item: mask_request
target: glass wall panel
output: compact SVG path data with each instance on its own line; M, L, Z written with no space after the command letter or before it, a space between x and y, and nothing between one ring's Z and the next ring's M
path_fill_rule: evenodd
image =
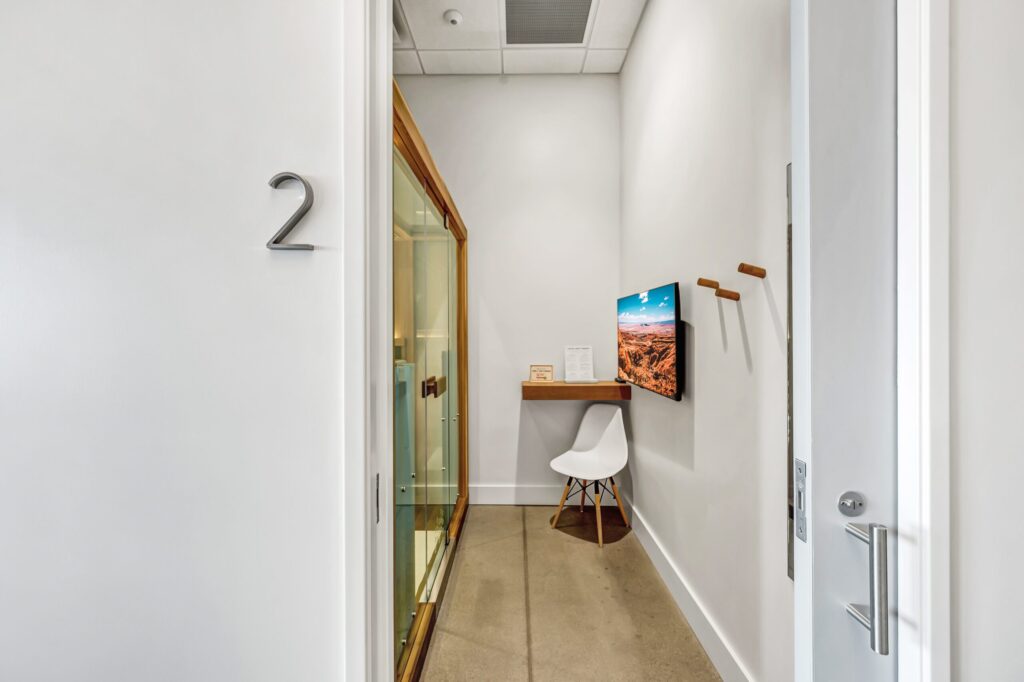
M447 465L447 517L450 522L458 496L460 472L459 389L459 368L458 323L459 307L458 284L459 279L458 258L458 242L449 231L448 236L449 267L448 276L449 306L449 343L448 366L449 387L447 405L449 417L446 423L448 432Z
M396 661L405 645L417 605L416 557L424 551L417 551L416 540L417 504L415 483L417 456L420 449L418 421L420 383L424 378L422 367L416 361L415 321L414 223L418 214L422 214L424 198L417 189L418 181L399 154L395 152L393 170L393 242L394 410L394 614Z
M437 570L446 545L447 457L446 408L448 389L447 362L449 349L448 236L443 217L431 200L426 199L418 233L414 235L415 263L417 282L415 317L416 321L417 351L426 375L425 397L422 402L424 447L419 491L422 502L422 522L416 526L423 534L426 547L422 563L423 577L421 601L429 600Z
M396 662L400 661L418 605L431 600L439 567L447 546L448 530L458 484L458 355L454 342L457 325L457 265L455 241L446 228L445 219L398 150L394 153L393 202L394 375L395 623Z

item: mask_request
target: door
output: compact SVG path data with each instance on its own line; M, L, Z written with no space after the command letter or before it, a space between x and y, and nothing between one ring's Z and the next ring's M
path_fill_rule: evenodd
M797 538L795 544L795 663L797 680L867 680L885 682L896 679L898 647L894 612L886 603L895 605L896 431L896 206L895 0L856 2L841 0L796 0L792 12L793 220L793 274L794 428ZM877 525L847 528L849 523Z
M445 227L445 219L399 150L393 153L393 240L394 484L394 624L396 665L403 666L421 604L434 600L436 578L446 550L451 512L451 485L457 478L458 439L453 440L449 423L456 422L451 400L458 394L452 367L457 365L457 350L452 344L452 316L456 312L451 293L455 264L452 236Z

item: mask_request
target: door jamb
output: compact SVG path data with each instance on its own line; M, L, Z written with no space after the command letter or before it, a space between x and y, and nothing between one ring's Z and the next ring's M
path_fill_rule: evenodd
M949 0L897 0L897 264L897 351L898 525L897 566L899 679L903 682L946 681L950 680L950 581L949 268L949 138L950 64Z
M339 470L341 496L338 527L342 538L339 560L342 591L337 597L341 637L338 667L341 680L391 679L390 576L390 519L384 512L390 508L391 473L390 460L390 374L381 368L380 348L390 349L390 341L380 341L382 334L390 338L388 307L378 303L390 299L390 250L380 235L390 236L391 70L391 2L387 0L340 2L342 42L340 53L342 90L340 106L344 230L342 259L344 296L342 385L344 413L337 417L343 421L343 445Z
M368 327L368 403L371 412L369 454L374 498L366 524L373 539L371 550L366 558L366 568L372 576L368 624L370 658L365 675L351 679L385 680L394 678L393 535L393 442L392 438L393 326L391 311L392 285L392 155L393 151L392 48L393 4L388 0L365 0L368 15L366 81L365 85L368 147L366 170L370 211L367 217L368 241L367 306L371 323Z
M898 439L899 577L898 584L900 680L950 680L949 251L949 111L950 78L949 0L901 0L897 1L898 216ZM347 42L346 53L364 46L363 59L346 60L345 76L358 76L344 89L354 94L345 100L345 143L354 142L351 115L360 96L367 95L366 119L356 126L368 142L363 170L345 164L348 171L366 170L367 186L346 180L345 197L356 206L344 213L354 219L366 200L369 233L387 234L390 143L390 46L391 4L385 0L343 4L357 11L346 11L345 36L363 38ZM363 657L354 646L346 647L345 669L350 679L374 679L388 670L390 632L387 625L390 608L387 585L389 523L377 523L365 488L347 474L365 473L365 467L345 467L345 530L359 530L350 542L366 532L355 523L366 519L377 531L371 532L373 551L348 553L344 560L346 589L345 640L359 646L354 626L369 619L370 642L362 642ZM380 492L390 491L387 449L389 426L371 414L388 415L386 390L381 392L376 362L369 376L362 377L363 398L368 398L370 443L369 470L381 476ZM386 272L387 249L360 241L368 258L360 264L346 255L346 284L353 283L365 310L381 309L378 303L388 298L388 283L372 273ZM346 419L346 450L349 463L367 453L364 430ZM366 608L355 608L358 594L368 595ZM366 349L346 349L346 368L351 368L350 353ZM357 406L347 401L349 416L360 413ZM352 382L346 378L346 395L352 398ZM389 508L387 495L380 502L383 511ZM371 590L355 591L370 582ZM365 34L354 29L369 26Z

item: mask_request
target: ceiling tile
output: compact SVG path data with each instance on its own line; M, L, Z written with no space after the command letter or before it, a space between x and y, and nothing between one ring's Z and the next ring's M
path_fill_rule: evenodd
M624 50L588 50L582 73L619 73L621 69L628 51Z
M420 49L496 49L500 47L500 26L497 0L402 0L402 7L416 45ZM463 15L463 22L456 26L449 25L442 17L448 9L455 9Z
M395 50L393 54L393 70L396 75L409 75L422 74L423 70L418 56L415 50Z
M624 49L628 48L644 7L646 0L600 0L594 21L594 25L589 42L589 47L595 49Z
M450 74L501 74L501 54L499 50L421 50L419 54L423 65L424 72L431 75Z
M545 73L580 73L585 55L586 50L582 48L572 48L568 49L503 49L504 70L506 74Z

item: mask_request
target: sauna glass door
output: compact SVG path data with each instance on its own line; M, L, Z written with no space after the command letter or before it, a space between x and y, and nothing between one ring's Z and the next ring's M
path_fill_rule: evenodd
M396 663L400 661L420 604L431 601L440 564L446 550L453 500L451 488L458 485L458 439L453 444L450 425L457 422L457 399L453 409L452 395L457 395L456 378L452 373L457 364L457 350L452 344L455 301L451 294L454 268L452 238L445 226L445 219L403 157L396 151L394 155L394 233L393 238L394 298L394 432L395 532L394 565Z

